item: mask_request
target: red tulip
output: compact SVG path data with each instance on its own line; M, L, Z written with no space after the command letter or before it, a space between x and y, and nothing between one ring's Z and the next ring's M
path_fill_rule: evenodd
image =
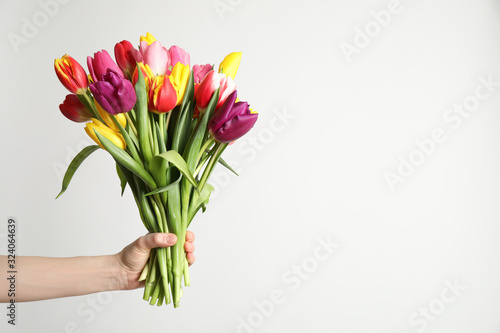
M156 113L165 113L170 111L176 106L177 102L177 94L175 89L172 85L168 77L161 75L162 76L157 76L152 80L148 95L149 99L149 109Z
M226 77L226 75L221 73L217 73L212 70L205 77L197 89L195 98L196 102L195 118L199 112L204 112L205 111L212 96L215 91L219 88L219 100L216 108L219 108L225 101L230 94L236 90L236 86L234 82L231 77Z
M133 45L128 41L124 40L115 45L114 52L116 61L118 65L124 74L131 78L136 67L136 62L142 62L143 60L141 53L133 47Z
M55 72L63 86L73 93L78 94L83 94L88 88L88 79L84 69L78 62L68 55L64 55L61 59L55 59L54 64Z
M60 110L65 117L72 121L81 123L82 122L86 122L91 120L92 115L88 109L81 103L77 96L73 94L68 94L63 103L58 106Z

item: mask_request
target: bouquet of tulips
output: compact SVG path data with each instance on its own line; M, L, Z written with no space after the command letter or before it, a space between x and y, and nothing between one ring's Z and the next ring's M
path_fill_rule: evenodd
M248 132L255 124L258 114L250 110L248 103L238 101L234 80L241 58L241 52L232 53L225 57L216 72L211 64L190 66L190 55L179 46L164 47L149 33L141 38L138 50L128 41L118 42L114 49L116 63L104 49L87 58L89 76L79 63L67 55L55 60L55 71L62 84L71 92L60 106L61 113L73 122L86 122L85 131L98 144L85 147L71 162L64 177L61 191L58 196L65 192L76 170L89 155L100 148L106 150L116 162L116 170L121 183L122 195L128 183L134 197L142 220L148 232L168 232L176 234L178 241L173 247L154 249L139 280L145 280L144 299L152 305L172 302L178 308L182 292L182 285L190 286L188 266L184 249L187 228L199 210L204 211L214 188L207 181L218 162L234 172L220 156L227 146Z

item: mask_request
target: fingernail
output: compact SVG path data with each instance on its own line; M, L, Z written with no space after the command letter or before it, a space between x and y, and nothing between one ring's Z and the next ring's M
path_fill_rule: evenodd
M176 235L174 234L167 234L166 239L166 243L169 245L174 245L176 243L177 239Z

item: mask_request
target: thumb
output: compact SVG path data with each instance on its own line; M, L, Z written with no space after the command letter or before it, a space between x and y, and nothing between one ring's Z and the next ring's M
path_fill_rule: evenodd
M160 248L173 246L177 242L177 238L175 234L169 233L151 233L141 237L137 240L136 247L138 251L143 252L150 252L151 249L156 248Z

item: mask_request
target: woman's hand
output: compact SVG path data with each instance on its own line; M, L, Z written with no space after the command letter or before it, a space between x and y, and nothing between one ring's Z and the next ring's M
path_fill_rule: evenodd
M151 249L156 248L173 246L177 242L177 238L175 234L167 233L151 233L141 237L126 247L119 253L115 255L118 264L120 268L122 285L120 289L127 290L143 287L145 283L144 281L139 282L138 280L141 273L149 258ZM186 236L185 248L187 260L190 266L194 263L195 259L194 251L195 247L193 243L195 238L194 233L187 231Z

